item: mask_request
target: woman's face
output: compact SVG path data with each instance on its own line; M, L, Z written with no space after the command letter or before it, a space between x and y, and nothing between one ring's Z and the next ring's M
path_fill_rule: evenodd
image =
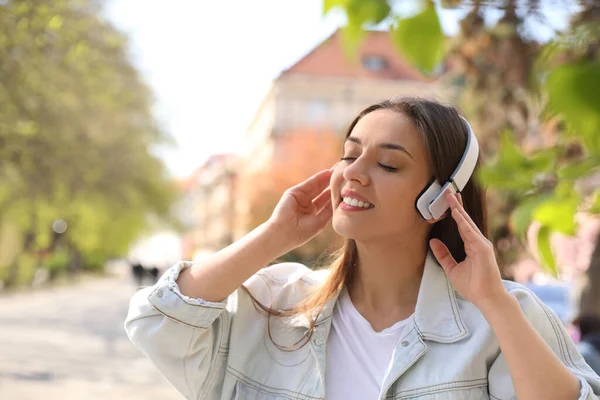
M409 118L400 113L389 110L377 110L366 115L357 123L344 145L344 158L336 167L331 178L332 199L334 211L332 223L335 231L342 236L360 241L396 236L403 236L415 229L425 229L427 225L415 208L415 199L432 177L428 155L422 137Z

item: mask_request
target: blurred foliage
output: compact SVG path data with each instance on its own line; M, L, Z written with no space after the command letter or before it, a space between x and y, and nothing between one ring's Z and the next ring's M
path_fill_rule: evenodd
M356 44L356 31L370 29L382 21L389 21L391 35L400 52L425 74L436 77L443 63L446 71L437 77L455 89L455 100L469 117L479 138L484 165L479 176L491 190L489 197L491 239L498 250L501 267L514 262L520 249L518 238L522 241L532 221L539 224L537 239L538 255L550 274L557 275L557 268L550 245L550 236L554 231L571 235L576 231L575 212L596 213L600 211L598 190L580 184L585 178L598 171L600 164L600 33L600 2L594 0L564 1L565 14L574 9L569 28L563 32L557 32L549 43L542 45L532 35L531 23L546 24L539 0L501 0L496 1L450 0L442 1L438 7L464 10L459 34L452 38L444 37L433 0L362 0L361 10L380 10L377 14L357 11L352 0L325 1L325 14L333 7L343 8L349 21L343 31L351 45ZM494 24L486 24L483 15L492 10L502 15ZM407 6L412 6L413 14L406 14ZM591 202L585 200L594 195L596 200Z
M275 143L276 149L275 153L279 155L268 167L243 182L240 188L243 198L249 198L251 220L246 228L248 231L258 226L270 217L275 207L285 190L300 183L321 170L329 168L339 161L339 151L344 145L338 132L314 129L298 129L278 138ZM329 223L325 230L305 244L289 252L280 258L276 262L293 261L312 265L325 253L332 252L342 245L341 237L334 232L332 227ZM305 162L310 159L310 163Z
M434 6L431 2L425 5L423 11L411 17L404 18L396 17L393 25L391 31L394 42L398 48L402 50L407 60L420 67L424 72L431 73L441 63L444 56L444 52L445 38L441 28L440 22ZM414 40L415 29L419 29L418 33L420 40Z
M151 152L156 146L170 142L157 126L151 112L152 101L151 94L128 58L126 38L102 17L101 2L90 0L5 0L0 3L0 132L0 227L9 221L22 237L23 252L31 254L54 249L59 236L50 229L54 220L66 220L67 228L61 243L70 253L79 255L84 263L98 264L98 259L123 254L132 240L145 226L149 214L167 217L174 195L173 187L160 160ZM12 267L13 281L18 267L14 260Z
M65 272L69 269L70 259L70 254L66 251L56 251L47 259L45 263L45 267L50 274L50 276L54 277L59 274Z

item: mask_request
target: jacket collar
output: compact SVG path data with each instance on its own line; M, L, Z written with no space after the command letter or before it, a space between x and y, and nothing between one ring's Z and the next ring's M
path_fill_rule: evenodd
M468 335L468 331L462 319L455 292L445 273L431 252L429 252L426 258L423 275L417 300L413 321L422 338L428 340L443 343L451 343L460 340ZM331 325L331 319L340 291L337 292L324 306L317 318L317 327L322 331L320 336L327 338ZM310 320L305 316L298 316L292 321L292 325L306 328L310 327ZM317 315L316 311L313 318Z
M455 342L467 336L468 331L462 319L455 292L445 273L433 254L429 252L426 259L423 276L417 300L414 318L414 323L424 339L444 343L450 343Z

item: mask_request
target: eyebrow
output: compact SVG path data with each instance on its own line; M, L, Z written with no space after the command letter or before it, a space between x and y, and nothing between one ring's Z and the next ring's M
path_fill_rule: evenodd
M410 154L406 148L398 144L388 143L382 143L377 146L380 148L386 149L397 150L406 153L410 158L414 160L413 156ZM353 142L358 144L362 144L361 140L356 137L350 136L345 140L348 141Z

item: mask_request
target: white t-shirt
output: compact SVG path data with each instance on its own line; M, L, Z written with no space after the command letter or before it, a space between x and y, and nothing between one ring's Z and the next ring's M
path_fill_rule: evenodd
M332 324L327 343L326 375L326 400L365 400L378 399L385 374L390 363L394 350L403 334L403 330L410 318L398 322L380 332L376 332L369 323L358 311L354 306L346 289L342 289L333 313Z

